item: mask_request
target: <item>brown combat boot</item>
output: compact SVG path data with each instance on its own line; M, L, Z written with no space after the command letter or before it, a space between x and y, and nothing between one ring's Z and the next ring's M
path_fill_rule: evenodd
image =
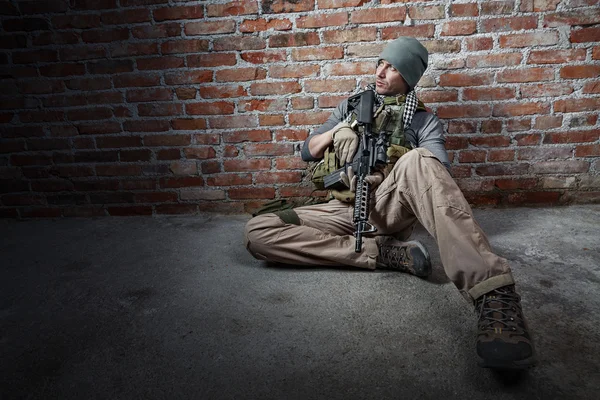
M384 269L388 269L405 272L424 278L428 277L432 273L432 268L429 253L423 244L418 241L412 241L404 242L388 237L378 237L377 242L379 249L379 255L376 260L377 264L377 268Z
M534 346L530 336L520 303L520 297L515 291L514 285L509 285L494 290L475 300L476 311L479 315L477 343L476 347L480 366L485 368L506 369L524 369L534 366L536 362Z

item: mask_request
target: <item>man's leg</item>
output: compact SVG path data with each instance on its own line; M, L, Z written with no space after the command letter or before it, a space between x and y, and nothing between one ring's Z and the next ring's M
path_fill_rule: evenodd
M407 214L413 214L437 241L443 265L447 274L465 298L474 302L479 315L477 345L480 366L496 368L525 368L535 364L535 353L522 311L519 296L515 291L513 278L507 261L493 253L486 236L474 219L472 211L462 193L443 165L427 149L416 149L401 157L389 175L376 192L374 209L371 214L371 220L382 232L398 223L406 223Z
M258 259L288 264L303 265L352 266L371 269L381 268L407 272L423 278L431 274L431 262L426 249L418 242L400 242L390 237L364 237L362 250L359 254L355 252L355 243L353 217L353 208L349 205L333 199L328 203L301 207L277 213L263 214L252 219L246 224L245 239L247 249Z
M444 166L426 149L418 148L400 158L386 179L376 190L374 207L371 213L371 221L383 234L399 226L405 226L410 219L418 219L427 230L435 239L439 247L441 259L447 275L454 283L465 298L472 300L493 289L514 283L507 261L493 253L486 236L475 220L468 202Z
M344 266L353 266L362 268L375 269L378 252L378 248L374 238L365 238L362 252L358 253L354 251L355 240L353 235L354 229L352 207L337 200L333 200L327 203L294 208L298 220L290 219L286 222L278 215L274 213L260 215L251 219L246 225L245 236L246 246L250 253L259 259L288 264L303 265Z

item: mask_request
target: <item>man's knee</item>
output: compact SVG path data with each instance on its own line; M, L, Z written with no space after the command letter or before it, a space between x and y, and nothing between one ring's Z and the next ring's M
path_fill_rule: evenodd
M245 227L244 239L246 248L255 258L262 259L266 259L265 251L273 242L279 234L279 229L283 227L285 224L279 216L273 213L267 213L255 217L248 221Z

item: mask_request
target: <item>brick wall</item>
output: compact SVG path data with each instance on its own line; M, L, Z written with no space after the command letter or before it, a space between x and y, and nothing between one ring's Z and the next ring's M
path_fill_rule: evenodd
M243 213L272 198L308 195L313 190L307 179L307 166L299 157L300 145L315 126L325 121L333 107L359 85L372 80L375 59L386 42L401 35L418 37L430 51L430 67L420 83L419 96L438 114L447 130L453 173L470 201L477 205L562 204L600 202L600 123L600 8L598 0L401 1L385 0L252 0L234 1L134 0L1 1L0 81L0 216L11 217L175 214L212 210Z

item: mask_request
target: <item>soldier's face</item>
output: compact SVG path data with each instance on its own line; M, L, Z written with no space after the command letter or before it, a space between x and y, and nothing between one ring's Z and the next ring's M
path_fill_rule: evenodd
M400 74L393 65L382 59L377 66L376 75L376 90L379 95L398 95L408 93L408 85Z

